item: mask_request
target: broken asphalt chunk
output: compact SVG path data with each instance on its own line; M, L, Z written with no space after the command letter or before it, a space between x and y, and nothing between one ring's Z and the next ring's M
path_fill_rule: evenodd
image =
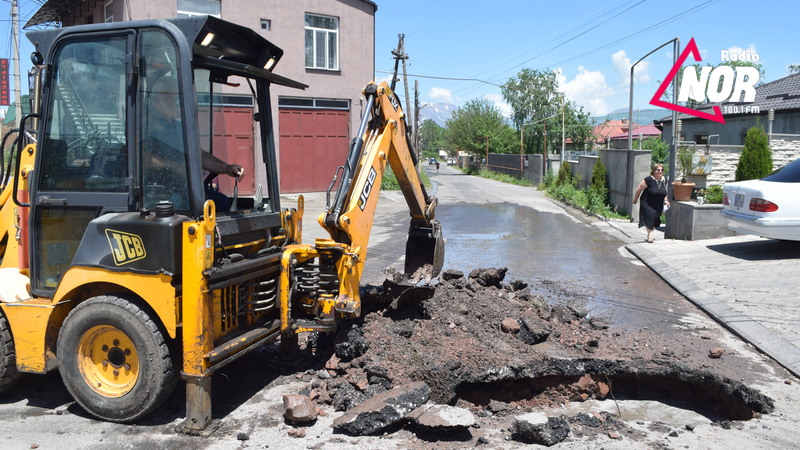
M570 432L570 428L568 422L563 417L548 417L544 414L539 412L534 412L516 417L512 426L512 430L524 439L529 442L550 446L554 445L564 440Z
M343 432L353 436L373 435L405 419L407 414L427 402L431 392L430 386L423 382L415 382L394 388L368 399L349 410L334 421L333 426L336 431Z

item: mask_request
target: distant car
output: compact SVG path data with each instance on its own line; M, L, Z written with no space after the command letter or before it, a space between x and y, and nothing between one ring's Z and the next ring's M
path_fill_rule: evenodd
M429 157L429 165L435 165L436 163L436 158L431 157L430 159Z
M723 188L723 208L721 212L726 221L726 226L736 232L755 235L772 239L800 241L800 158L786 165L760 180L751 180L726 184Z

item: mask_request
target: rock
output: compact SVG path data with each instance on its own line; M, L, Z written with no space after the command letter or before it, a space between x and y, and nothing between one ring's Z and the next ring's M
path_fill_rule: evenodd
M515 334L520 331L520 326L519 322L515 319L511 318L505 318L501 323L501 330L506 333Z
M524 282L520 280L513 280L510 284L510 288L514 291L520 291L528 287L527 283Z
M332 370L338 370L339 368L340 358L334 354L328 359L325 364L325 369Z
M533 345L541 343L547 340L552 330L546 325L537 321L531 322L522 319L520 325L520 329L517 335L520 340L529 345Z
M448 429L455 429L473 426L476 422L474 415L467 409L448 405L426 404L409 413L407 417L421 426L429 428Z
M431 392L430 386L423 382L414 382L387 391L368 399L349 410L334 421L333 426L335 430L356 436L373 435L403 420L407 414L427 402Z
M512 430L526 440L531 442L548 446L554 445L564 440L570 432L570 428L568 422L563 417L548 417L544 414L539 412L534 412L516 417L512 426Z
M331 403L336 411L347 411L363 401L367 398L365 394L358 391L353 385L343 379L341 382L328 386L329 394L332 399Z
M337 334L336 341L334 348L335 355L343 361L349 361L364 354L369 348L369 342L364 338L362 329L354 325L350 330L345 333L343 331Z
M283 395L284 413L284 418L292 422L302 423L314 421L317 417L317 410L313 402L309 397L300 395Z
M499 268L475 269L469 273L469 278L474 279L480 286L487 287L493 286L500 288L503 280L508 269L505 267Z
M586 426L596 428L602 425L603 421L599 415L583 413L579 413L575 418L576 422Z
M604 399L610 392L610 387L604 382L596 382L597 386L596 397L600 399Z
M492 399L487 406L487 409L492 412L495 413L508 410L510 408L509 404L504 402Z
M249 440L249 435L245 433L241 432L238 432L236 438L237 436L237 440L244 441ZM35 447L30 447L33 448L37 448Z
M450 281L463 278L464 277L464 273L460 271L456 270L449 269L441 273L441 277L443 280Z
M725 352L725 350L719 347L717 347L709 350L709 357L714 359L718 359L722 357L722 356Z
M616 440L621 439L621 435L618 432L614 431L610 431L606 434L608 434L609 438L614 439Z

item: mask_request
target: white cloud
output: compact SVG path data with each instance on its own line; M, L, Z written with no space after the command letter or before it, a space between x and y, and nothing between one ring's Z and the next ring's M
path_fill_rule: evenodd
M632 62L624 50L620 50L611 56L612 62L615 69L623 81L621 83L628 85L630 84L630 70ZM650 81L650 76L648 72L649 62L645 60L638 63L634 71L634 83L646 83Z
M448 89L436 87L432 87L428 93L428 97L436 101L446 103L454 103L453 93Z
M512 108L508 103L503 100L502 95L498 94L486 94L483 98L491 103L501 112L502 116L506 118L510 118L513 112Z
M579 72L573 80L568 81L561 68L557 69L557 80L560 86L560 90L564 92L568 100L575 102L578 105L584 107L584 111L588 112L592 115L600 115L607 114L610 110L607 102L609 98L617 94L606 82L605 76L602 71L588 71L582 66L578 67Z

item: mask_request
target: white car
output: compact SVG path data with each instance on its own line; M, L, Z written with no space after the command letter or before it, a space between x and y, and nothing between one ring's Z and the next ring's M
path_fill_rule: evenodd
M760 180L751 180L726 184L723 188L723 208L721 212L726 221L726 226L739 233L751 234L772 239L800 241L800 158L788 164Z

